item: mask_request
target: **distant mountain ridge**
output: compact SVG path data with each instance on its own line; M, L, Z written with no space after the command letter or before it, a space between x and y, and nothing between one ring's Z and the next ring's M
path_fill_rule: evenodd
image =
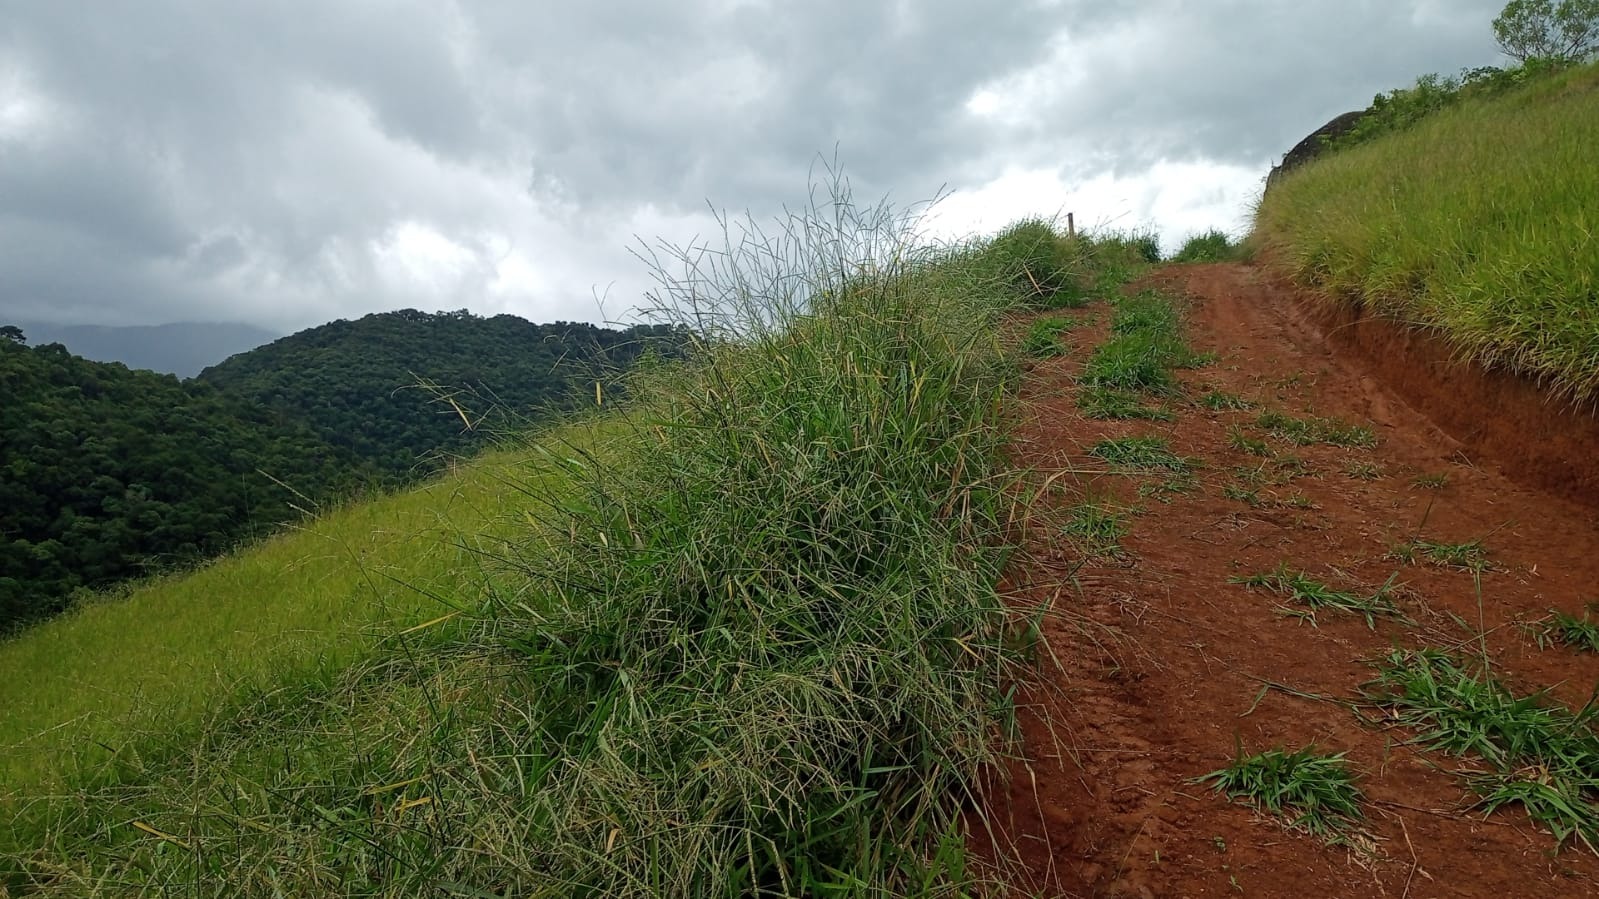
M331 322L290 335L205 369L196 380L309 425L329 443L352 451L397 478L409 477L428 454L475 452L487 435L523 429L527 422L593 399L593 382L608 380L629 367L647 350L671 356L683 345L679 335L665 326L635 326L621 330L580 323L537 324L513 315L477 316L467 311L429 313L408 309Z
M94 361L74 354L58 332L19 324L23 340L0 321L0 633L59 612L79 589L99 590L123 579L205 560L252 536L263 535L321 503L355 491L404 485L439 469L444 456L474 454L492 438L594 401L596 381L607 398L622 388L614 379L646 354L677 355L684 335L664 326L637 326L620 330L579 323L536 324L517 317L403 310L329 323L235 354L185 380L141 366Z
M243 323L211 322L180 322L149 326L64 325L38 322L0 320L0 324L14 324L23 330L28 342L35 346L59 342L73 354L96 362L119 362L133 369L143 369L187 378L238 353L244 352L281 337L279 333Z

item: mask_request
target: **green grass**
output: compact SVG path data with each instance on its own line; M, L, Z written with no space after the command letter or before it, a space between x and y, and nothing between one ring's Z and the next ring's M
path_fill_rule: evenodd
M1487 550L1481 539L1458 543L1443 543L1417 538L1391 549L1389 557L1411 564L1423 562L1436 566L1476 572L1483 572L1490 567Z
M1213 411L1237 411L1250 409L1251 403L1235 394L1213 389L1202 395L1198 401L1201 406Z
M94 604L31 629L0 644L0 811L30 791L59 787L68 776L87 776L149 734L189 733L214 712L251 693L329 676L375 651L398 631L462 608L477 609L482 556L527 527L524 516L535 510L524 491L535 481L544 490L560 478L529 463L526 449L490 453L422 487L333 511L304 526L240 551L190 573L168 576L138 586L121 599ZM563 438L587 443L592 435L574 430Z
M1211 229L1205 232L1188 238L1180 249L1170 260L1175 263L1208 263L1229 261L1237 257L1237 249L1229 235L1217 229Z
M1468 100L1428 116L1413 127L1328 156L1288 175L1265 196L1257 212L1254 238L1272 264L1336 302L1357 304L1385 317L1435 330L1464 356L1518 370L1579 401L1591 401L1599 391L1599 319L1591 315L1599 277L1599 168L1589 163L1599 124L1599 65L1591 64L1530 82L1491 99Z
M629 386L636 405L615 413L616 450L595 454L576 444L543 444L537 463L522 470L514 532L451 558L446 595L467 612L310 676L291 676L201 720L198 734L165 741L148 734L106 770L36 795L0 835L0 884L54 894L435 895L743 896L968 894L978 889L963 824L1013 722L1008 695L1028 675L1032 629L996 595L1014 492L1003 462L1003 426L1017 366L1003 355L997 317L1033 298L990 255L992 242L932 248L914 242L911 219L883 207L857 209L835 191L833 205L802 213L723 248L660 248L656 314L700 335L691 361L641 372Z
M1050 316L1038 319L1031 323L1023 338L1023 353L1034 358L1043 358L1066 355L1067 349L1060 336L1073 325L1073 320L1061 317Z
M1080 380L1085 387L1121 391L1140 391L1163 395L1174 394L1176 387L1174 369L1194 366L1202 360L1183 341L1181 315L1172 300L1157 293L1147 291L1119 300L1111 324L1111 337L1093 351Z
M1344 844L1357 831L1363 819L1363 797L1343 753L1322 754L1312 745L1292 752L1279 748L1246 755L1241 748L1229 766L1195 779L1197 783L1206 783L1235 802L1244 802L1280 819L1291 829L1303 831L1333 844Z
M1315 613L1326 608L1363 617L1370 628L1374 629L1377 617L1405 618L1394 602L1397 574L1391 576L1385 583L1369 593L1357 593L1335 589L1311 578L1304 572L1293 572L1283 563L1274 571L1247 576L1231 578L1231 582L1252 588L1261 589L1287 597L1290 602L1304 606L1306 611L1301 615L1314 623Z
M1354 480L1371 481L1377 480L1384 476L1382 468L1377 464L1367 461L1354 460L1345 466L1344 472L1346 476Z
M1533 635L1541 650L1551 644L1557 644L1588 653L1599 653L1599 621L1595 621L1591 606L1579 616L1556 610L1550 610L1548 618L1531 626Z
M1599 834L1599 736L1593 729L1599 710L1592 701L1575 712L1549 700L1546 691L1518 696L1488 672L1471 669L1452 656L1438 651L1396 650L1374 664L1378 675L1363 687L1367 699L1380 709L1384 719L1415 732L1414 742L1473 763L1457 772L1478 796L1478 805L1488 814L1506 805L1519 805L1562 844L1574 839L1594 852Z
M1229 446L1238 451L1258 457L1268 457L1272 455L1272 451L1265 441L1249 436L1236 426L1231 426L1228 430L1228 440Z
M1413 486L1422 489L1441 490L1449 484L1450 478L1447 472L1425 474L1417 477L1412 482Z
M1132 510L1102 501L1092 501L1077 504L1069 510L1067 520L1062 529L1062 534L1084 555L1092 557L1112 556L1121 553L1120 541L1128 534L1128 523Z
M1086 418L1097 420L1146 420L1167 422L1176 421L1176 415L1168 409L1144 404L1140 392L1110 388L1085 386L1079 389L1077 400L1078 406Z
M1165 439L1157 437L1129 437L1127 438L1105 439L1097 442L1089 448L1088 453L1118 469L1131 470L1167 470L1175 472L1188 472L1193 466L1193 462L1174 453Z
M1295 418L1275 410L1268 410L1257 416L1256 425L1268 434L1300 446L1320 444L1343 447L1360 448L1369 448L1376 446L1377 438L1370 428L1341 421L1337 419L1315 417Z

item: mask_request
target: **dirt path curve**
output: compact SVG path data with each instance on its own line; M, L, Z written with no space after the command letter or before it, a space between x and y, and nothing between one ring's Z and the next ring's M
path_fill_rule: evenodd
M1522 691L1551 686L1558 700L1579 706L1599 681L1599 657L1556 646L1540 649L1522 626L1554 609L1575 613L1599 597L1599 519L1595 507L1515 483L1402 399L1386 372L1332 350L1320 327L1287 293L1247 266L1218 265L1169 268L1153 279L1174 294L1188 296L1190 344L1218 355L1214 365L1182 373L1185 391L1172 422L1086 420L1077 408L1075 374L1107 330L1107 308L1081 309L1066 357L1038 363L1023 388L1029 415L1014 448L1021 462L1060 475L1048 502L1060 511L1092 495L1139 507L1118 554L1089 559L1045 516L1033 530L1009 585L1022 600L1053 600L1057 613L1045 623L1048 649L1060 663L1051 689L1036 691L1022 717L1028 761L1015 763L1008 803L991 813L1032 872L1027 889L1049 896L1599 896L1599 858L1577 846L1553 852L1554 840L1516 807L1484 817L1452 773L1459 762L1406 745L1407 733L1364 722L1346 703L1373 674L1368 661L1396 647L1454 647L1488 654L1498 675ZM1239 742L1249 750L1310 745L1349 753L1369 802L1370 852L1328 847L1190 782L1226 764ZM1402 605L1414 625L1321 611L1314 623L1281 614L1281 599L1228 582L1284 564L1339 587L1378 586L1395 573L1409 587ZM1200 460L1195 484L1108 472L1084 451L1101 437L1163 435L1177 453ZM1263 409L1369 425L1380 441L1373 449L1295 445L1264 435L1255 421ZM1445 543L1482 539L1493 567L1477 579L1470 572L1396 562L1393 547L1419 537ZM1193 399L1218 390L1249 400L1250 409L1213 411Z

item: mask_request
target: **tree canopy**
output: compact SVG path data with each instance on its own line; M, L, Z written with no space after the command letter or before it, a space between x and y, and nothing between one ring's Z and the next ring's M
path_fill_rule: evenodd
M364 488L399 485L434 472L442 455L474 452L486 438L593 399L595 379L611 379L650 351L673 356L683 343L670 328L641 326L619 331L586 324L538 325L516 317L403 311L315 327L227 360L190 380L76 357L58 343L28 347L19 328L0 328L0 633L65 609L75 592L210 558L248 537L269 532L302 513L300 509Z
M1599 48L1599 0L1510 0L1492 24L1493 31L1500 47L1509 56L1523 62L1534 59L1568 62L1581 60Z

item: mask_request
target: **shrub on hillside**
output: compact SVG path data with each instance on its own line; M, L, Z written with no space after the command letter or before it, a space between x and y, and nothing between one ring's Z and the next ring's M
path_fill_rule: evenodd
M1232 259L1236 254L1236 247L1226 233L1216 229L1211 229L1203 233L1189 238L1171 261L1179 263L1210 262L1218 262Z

